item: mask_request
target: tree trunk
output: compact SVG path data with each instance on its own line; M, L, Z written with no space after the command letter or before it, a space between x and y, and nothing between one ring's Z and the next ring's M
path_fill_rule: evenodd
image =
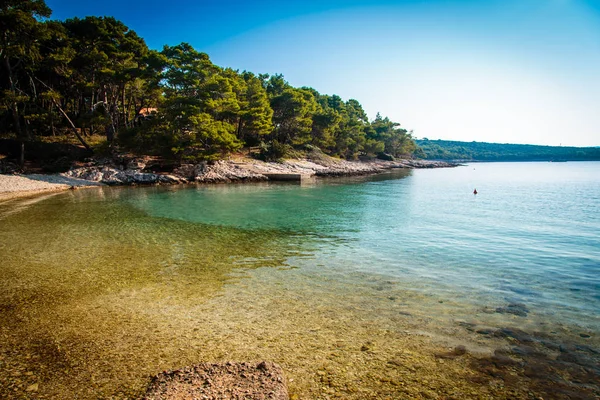
M128 122L127 109L125 106L125 94L126 96L125 90L125 86L124 84L121 90L121 100L122 116L123 125L126 129L128 126Z
M55 105L59 110L63 116L64 116L71 126L72 130L77 138L84 147L91 152L94 152L91 148L85 141L78 131L74 124L63 109L58 104L54 99L53 101Z
M107 141L110 143L112 143L114 139L114 131L112 123L106 126L106 131L105 129Z
M13 96L13 100L11 103L11 111L14 121L16 132L18 136L22 134L19 114L18 105L15 99L16 97L16 89L15 85L11 66L8 57L4 57L5 64L8 74L8 78L10 86L11 91Z
M241 115L238 119L238 124L236 136L241 140L243 140L242 135L241 137L243 126L243 121Z
M25 157L25 142L22 140L21 139L20 145L20 149L19 164L21 167L22 168L24 167Z
M50 110L50 119L52 136L56 136L54 121L53 114L54 105L52 102Z
M13 76L12 70L8 56L4 56L4 62L7 70L10 87L13 97L10 105L11 113L13 118L15 131L16 131L17 137L21 137L21 141L19 161L20 166L23 167L24 165L25 149L22 129L20 119L18 104L16 100L16 89Z

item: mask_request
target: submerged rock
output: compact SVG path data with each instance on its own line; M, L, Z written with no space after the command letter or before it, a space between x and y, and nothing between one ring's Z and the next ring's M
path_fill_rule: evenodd
M467 354L467 350L465 346L460 345L448 352L440 353L436 353L433 355L437 358L446 359L453 359L464 355Z
M494 337L506 339L511 344L510 348L501 348L496 350L492 356L474 357L470 362L476 376L474 382L485 384L495 382L501 382L504 387L516 389L527 385L530 391L541 398L564 399L596 399L600 397L600 351L592 347L572 342L558 342L554 339L549 339L545 334L537 332L530 333L514 328L499 328L492 333Z
M529 310L524 304L518 303L512 303L510 304L509 304L505 307L499 307L495 309L496 313L512 314L515 315L523 317L527 317Z
M502 328L494 331L493 335L496 337L505 338L510 338L518 342L525 343L531 343L537 340L529 334L519 329L513 328Z
M288 400L289 396L286 381L283 371L277 364L266 361L255 363L203 363L177 370L163 372L152 378L145 394L142 399L147 400L207 399L257 399Z

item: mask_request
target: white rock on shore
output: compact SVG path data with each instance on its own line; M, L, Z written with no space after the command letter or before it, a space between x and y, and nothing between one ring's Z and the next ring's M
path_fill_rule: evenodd
M90 167L84 167L73 169L63 174L64 176L72 178L81 179L89 181L98 182L109 185L155 184L162 183L172 184L173 183L184 183L186 180L174 175L167 175L143 172L138 169L130 169L122 170L108 166L92 166Z
M108 185L178 184L191 182L206 183L217 183L263 181L269 180L269 175L292 174L306 176L345 176L369 174L397 168L431 168L452 167L457 165L441 162L414 160L405 160L389 161L375 160L362 162L341 160L326 156L322 156L316 160L307 159L287 160L280 162L265 162L247 158L217 161L213 163L185 164L174 170L172 174L163 174L143 171L145 164L129 163L125 169L110 165L89 165L73 169L63 174L47 175L36 174L28 175L0 175L0 198L13 197L49 191L64 190L73 187Z

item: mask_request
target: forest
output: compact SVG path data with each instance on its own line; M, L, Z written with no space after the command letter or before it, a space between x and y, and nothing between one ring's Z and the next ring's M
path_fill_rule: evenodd
M600 161L600 147L595 147L541 146L537 145L513 144L505 144L478 142L467 142L423 139L415 141L419 147L415 154L421 158L433 160L482 161Z
M54 142L69 138L76 139L78 145L96 154L119 151L153 155L189 162L218 159L243 148L256 147L264 159L279 159L295 149L317 147L327 154L347 159L369 156L401 157L410 155L417 149L411 133L386 117L378 115L371 122L357 99L343 100L340 96L323 94L310 87L292 87L281 74L267 75L213 65L208 55L185 43L157 50L149 49L144 40L122 22L112 17L92 17L51 20L51 10L43 0L0 0L0 26L3 34L0 38L0 137L19 143L19 163L23 164L29 147L38 142Z

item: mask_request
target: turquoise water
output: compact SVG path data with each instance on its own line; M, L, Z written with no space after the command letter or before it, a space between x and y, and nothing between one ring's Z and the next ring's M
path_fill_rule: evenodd
M311 240L303 242L304 257L287 261L293 265L309 270L326 270L343 274L356 272L399 279L408 288L490 309L514 303L525 305L532 319L569 323L584 330L600 331L600 163L481 163L450 169L399 171L373 177L324 181L303 185L239 185L200 187L196 189L159 193L130 199L131 204L151 215L206 224L256 230L274 229Z
M600 390L600 162L564 163L479 163L450 169L398 170L376 176L312 180L298 184L276 183L86 189L0 203L0 371L0 398L139 398L152 374L200 362L272 360L284 367L291 393L300 399L433 398L513 399L550 398L598 398ZM467 355L437 357L457 345L466 346Z

